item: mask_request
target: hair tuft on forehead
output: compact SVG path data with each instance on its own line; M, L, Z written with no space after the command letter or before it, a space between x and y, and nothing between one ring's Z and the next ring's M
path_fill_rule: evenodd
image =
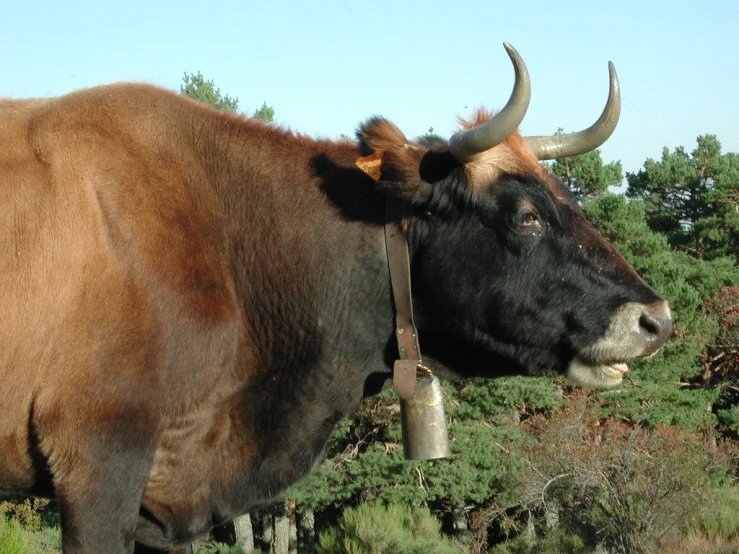
M519 132L515 131L500 144L475 156L464 164L470 183L473 188L490 185L504 173L526 176L534 176L547 182L551 180L549 173L540 163L526 141ZM485 108L477 108L470 119L458 117L458 121L462 129L467 130L487 122L496 114Z

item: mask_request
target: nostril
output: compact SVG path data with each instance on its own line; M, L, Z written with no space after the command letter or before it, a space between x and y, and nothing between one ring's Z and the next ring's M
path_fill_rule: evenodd
M643 355L648 355L657 351L667 340L670 336L673 323L671 317L661 317L653 313L649 310L645 309L640 316L639 321L640 332L644 338L646 345Z
M657 318L647 313L642 313L639 320L640 329L644 332L649 335L659 335L660 331L660 327L659 322Z

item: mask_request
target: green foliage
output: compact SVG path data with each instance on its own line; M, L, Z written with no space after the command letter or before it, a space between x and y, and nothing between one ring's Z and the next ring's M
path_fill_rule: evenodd
M728 258L698 259L685 252L670 249L667 238L649 228L646 219L645 202L640 200L629 201L622 195L604 194L587 202L583 207L586 215L622 253L640 274L669 300L675 321L675 329L672 339L657 355L649 359L632 363L629 375L638 386L629 386L605 396L607 412L650 427L660 424L681 426L695 431L711 427L716 418L710 409L720 394L719 390L685 386L704 373L706 345L715 344L722 328L719 313L729 313L731 302L716 302L717 291L727 290L739 280L739 272L734 261Z
M10 496L4 496L4 500L0 501L0 554L19 552L25 554L48 554L60 552L61 547L61 534L58 526L59 522L56 510L47 499L20 499Z
M560 178L575 196L581 202L605 193L609 187L619 187L624 179L622 167L620 162L603 163L599 149L579 156L568 158L558 158L548 165L549 170Z
M263 105L252 114L252 119L257 119L263 121L267 123L272 123L274 118L274 109L266 104L266 102L263 102Z
M379 504L362 504L354 508L349 508L344 511L337 527L332 527L320 534L317 549L318 554L426 554L432 552L436 554L461 554L461 549L450 540L441 535L440 522L425 508L396 504L383 505Z
M199 71L197 74L191 73L192 74L185 73L183 77L183 83L180 88L181 94L200 101L212 106L218 110L234 113L238 113L238 99L221 93L219 88L215 86L214 81L205 79ZM256 119L268 123L272 123L274 119L274 109L263 102L262 106L251 115L251 119Z
M556 383L530 381L534 386L527 390L523 379L515 378L497 381L478 381L466 384L460 393L457 387L445 382L443 388L452 438L452 459L429 462L407 461L403 458L398 402L391 390L377 397L365 400L360 413L343 421L346 426L335 434L328 450L334 454L315 471L288 492L287 496L318 511L333 505L339 506L347 502L355 504L370 499L391 503L428 504L447 508L457 502L481 502L504 491L510 474L519 462L508 455L502 445L518 437L517 427L503 399L509 392L511 401L521 409L554 406L558 400Z
M702 535L710 537L721 537L728 541L732 541L739 545L739 485L733 484L720 488L713 488L708 493L706 502L690 521L689 529L698 531Z
M194 545L194 554L245 554L243 550L237 546L231 546L223 543L215 542L208 542L202 546ZM259 554L259 551L252 551L251 554Z
M717 416L719 423L729 430L733 432L735 436L739 434L739 404L734 404L717 411Z
M564 553L571 554L592 553L593 549L588 542L576 534L569 533L559 528L557 528L547 533L547 535L532 542L527 536L523 535L518 536L512 540L497 545L488 551L489 554L541 554Z
M680 427L697 433L712 427L715 422L715 417L709 410L718 396L718 391L699 387L686 387L676 382L661 384L657 382L642 382L637 386L626 386L622 390L601 394L603 403L600 409L603 415L617 417L625 421L652 429L664 425ZM644 370L640 368L633 371L637 378L644 374ZM649 374L645 376L651 380L654 376ZM669 373L664 370L663 375Z
M722 155L720 143L715 135L702 135L697 138L697 146L689 155L683 147L677 147L671 153L667 147L663 149L661 160L648 159L639 172L627 174L628 186L626 193L627 197L645 200L649 227L668 236L672 245L686 251L699 258L713 258L729 255L739 258L739 155L732 153Z
M510 416L511 409L516 409L523 414L552 409L562 404L562 391L555 381L547 379L532 379L524 377L505 377L497 379L478 379L466 382L459 389L459 402L452 405L448 410L450 415L457 420L471 420L475 421L488 420L495 416Z
M13 496L9 496L0 502L0 513L12 520L16 522L24 528L30 530L37 530L41 528L44 522L44 513L50 505L50 500L41 498L18 498Z
M587 218L597 228L627 256L649 256L668 251L668 243L665 237L651 231L646 223L644 206L643 202L635 201L628 201L623 195L611 194L604 194L596 198L590 199L583 203L583 209Z
M13 520L9 520L4 517L0 517L0 553L5 554L32 554L31 546L25 533L19 523Z
M192 74L185 73L183 77L183 83L180 89L181 94L185 95L210 105L219 110L236 113L238 109L238 99L225 95L221 94L220 89L216 87L213 81L205 79L199 71L197 74Z

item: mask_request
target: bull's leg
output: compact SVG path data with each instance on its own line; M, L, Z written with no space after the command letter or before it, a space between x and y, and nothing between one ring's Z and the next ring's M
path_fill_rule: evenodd
M47 460L59 506L62 528L62 544L64 554L129 554L133 552L135 534L141 501L154 457L156 426L142 409L123 410L113 402L105 402L98 397L96 402L86 398L59 404L52 417L44 416L39 418L40 447ZM81 413L91 406L98 408L93 412Z
M134 539L141 499L148 476L151 461L150 457L131 452L120 452L114 445L108 445L116 455L102 459L81 460L61 479L54 479L59 502L62 527L63 554L95 554L103 552L113 554L130 554L134 547Z

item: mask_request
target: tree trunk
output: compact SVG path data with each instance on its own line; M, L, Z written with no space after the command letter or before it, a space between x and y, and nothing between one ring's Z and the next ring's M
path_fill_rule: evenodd
M255 548L252 524L250 514L247 513L234 519L235 541L235 545L241 548L245 554L252 554Z
M527 511L527 516L528 516L525 534L526 540L525 538L526 543L529 548L533 548L536 543L536 535L535 520L534 515L531 511Z
M262 518L262 546L265 551L272 551L273 547L274 531L274 518L272 512L269 508L263 511Z
M290 524L289 512L286 508L285 504L280 504L275 507L274 524L274 534L272 543L271 554L289 554L289 546Z
M463 503L459 502L454 504L453 511L453 526L455 535L459 537L466 537L469 532L465 509Z
M310 508L304 508L298 518L298 552L301 554L313 554L315 551L315 518L313 510Z
M553 501L546 501L545 506L545 521L546 527L550 530L558 526L560 518L559 509L560 511L560 504L555 500Z
M288 554L298 554L298 546L296 516L296 501L292 499L288 501L287 505L289 520L289 533Z

